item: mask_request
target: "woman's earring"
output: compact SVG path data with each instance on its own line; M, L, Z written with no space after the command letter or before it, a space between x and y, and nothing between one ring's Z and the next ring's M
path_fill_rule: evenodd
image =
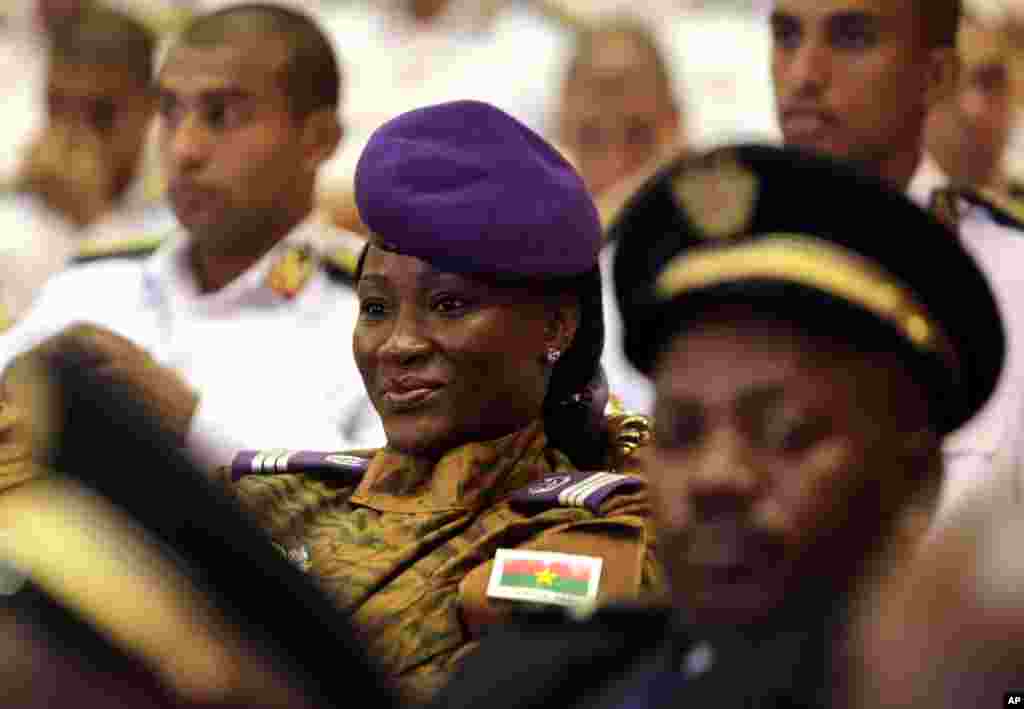
M546 354L546 359L549 364L553 365L558 362L562 354L561 351L553 347L549 347Z

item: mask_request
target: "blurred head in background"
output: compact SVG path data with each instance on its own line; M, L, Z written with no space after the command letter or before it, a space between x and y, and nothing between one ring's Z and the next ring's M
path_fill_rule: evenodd
M597 196L649 165L657 158L678 145L681 131L681 117L666 60L649 29L639 22L623 19L596 25L581 32L565 78L558 118L558 141L570 154L592 194Z
M64 130L96 140L102 161L109 167L114 194L122 192L134 178L141 158L154 106L150 87L156 43L155 35L141 23L124 14L97 6L87 8L55 29L52 34L46 101L50 130Z
M958 42L962 68L956 91L939 102L929 114L926 130L927 149L953 181L978 187L990 186L1000 181L1002 160L1008 141L1013 115L1012 46L1005 28L993 23L987 23L976 17L967 16L961 26Z
M406 11L418 20L425 22L430 22L441 14L447 7L450 3L450 0L403 0L402 4Z
M52 31L63 23L75 17L82 9L86 3L82 0L37 0L36 13L44 28L48 31Z
M49 54L45 100L48 119L41 133L31 145L18 171L22 188L39 196L48 207L81 228L107 215L134 182L140 169L155 104L150 87L156 43L154 33L128 15L98 6L88 5L49 28Z

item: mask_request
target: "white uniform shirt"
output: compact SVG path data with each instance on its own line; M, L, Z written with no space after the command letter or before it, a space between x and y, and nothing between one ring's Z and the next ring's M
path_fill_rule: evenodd
M939 514L940 520L965 498L979 493L988 494L995 488L1003 489L1003 494L1016 494L1016 471L1024 454L1024 232L997 224L984 208L964 203L960 225L962 243L988 278L1004 321L1007 339L1006 359L1002 375L991 398L977 415L947 438L944 445L946 476ZM950 182L933 159L925 156L908 189L910 197L927 208L933 190L946 186Z
M134 341L162 363L180 372L202 396L188 435L189 449L207 465L226 465L240 448L308 448L333 450L384 444L381 422L370 405L352 355L352 335L359 308L351 286L332 281L319 269L293 299L283 297L265 285L268 272L289 245L316 243L318 232L330 228L313 219L303 223L255 265L217 293L200 294L187 263L187 244L183 234L175 234L155 254L143 259L110 259L69 267L45 286L36 304L19 324L0 338L0 361L5 365L19 353L74 322L94 322Z
M602 281L602 291L605 332L605 341L602 362L610 393L620 401L625 410L631 413L640 413L649 415L653 413L654 391L652 382L627 361L624 351L622 318L616 298L612 271L617 244L611 243L604 247L599 257Z
M660 21L655 25L660 44L665 50L684 117L687 142L693 150L704 150L739 142L759 142L772 144L781 142L770 65L764 58L771 56L772 41L770 27L764 13L750 9L742 12L732 8L717 9L712 3L680 13L674 18Z

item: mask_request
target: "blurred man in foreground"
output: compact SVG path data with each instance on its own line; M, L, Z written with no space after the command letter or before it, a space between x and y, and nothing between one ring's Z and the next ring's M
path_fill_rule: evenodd
M22 397L0 409L0 556L20 569L29 581L13 597L0 589L0 694L8 706L35 707L293 707L336 706L354 690L372 694L375 706L394 707L381 676L367 659L346 622L314 583L292 566L227 498L220 496L178 448L172 436L127 389L102 378L67 351L24 369ZM114 458L97 441L121 441ZM346 671L339 677L336 663L343 663Z
M674 595L669 609L609 609L580 624L542 614L484 644L437 706L468 707L490 695L518 707L566 706L631 708L680 706L827 707L846 679L842 654L848 622L880 572L912 554L929 523L942 479L941 439L978 411L994 388L1003 361L1003 337L995 301L981 271L944 226L878 180L799 151L745 146L671 164L628 203L611 233L622 241L615 262L616 289L624 317L626 355L656 383L655 442L648 469L658 530L658 548ZM641 238L653 232L662 237L652 243Z

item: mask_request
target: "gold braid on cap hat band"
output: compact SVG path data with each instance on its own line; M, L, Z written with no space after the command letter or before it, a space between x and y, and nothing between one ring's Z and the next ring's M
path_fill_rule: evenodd
M878 265L847 249L809 235L771 233L759 235L756 241L724 246L712 246L687 250L669 261L657 276L655 287L657 296L666 301L688 292L730 282L763 279L794 283L818 290L858 306L894 327L917 349L940 356L955 371L959 371L959 359L948 337L910 289Z

